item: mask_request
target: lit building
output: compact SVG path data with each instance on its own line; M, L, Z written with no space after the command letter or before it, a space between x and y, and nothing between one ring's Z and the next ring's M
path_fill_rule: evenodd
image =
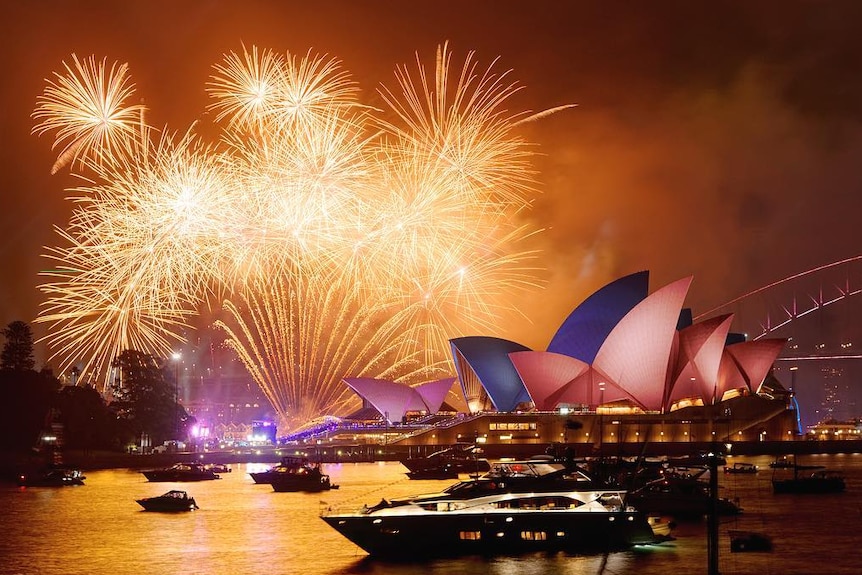
M477 336L451 339L454 366L468 413L419 431L412 428L398 441L407 444L434 442L440 444L474 439L486 443L617 443L787 440L795 437L796 425L788 391L771 375L773 363L787 341L783 339L748 340L730 331L732 315L722 315L694 324L690 310L682 308L693 278L685 278L648 293L648 271L622 277L594 293L568 316L551 339L547 350L538 351L505 339ZM414 387L376 380L344 379L348 385L394 424L410 410L433 412L436 404L426 402L422 390L431 384ZM434 381L436 397L442 397L455 380Z

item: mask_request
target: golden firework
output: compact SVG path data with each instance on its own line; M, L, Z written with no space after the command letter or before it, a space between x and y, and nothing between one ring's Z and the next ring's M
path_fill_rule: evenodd
M225 55L208 88L214 100L209 108L224 131L217 145L205 146L191 130L182 136L162 134L156 142L140 118L141 109L123 104L132 92L125 66L96 65L92 58L49 84L35 113L38 133L52 131L89 180L76 190L73 220L60 233L63 245L48 252L58 263L51 282L41 286L48 298L39 320L52 324L48 338L64 369L77 362L107 382L107 368L116 354L129 347L165 357L201 307L220 300L226 316L216 324L281 417L296 424L324 413L343 413L353 400L341 378L361 375L416 383L450 373L448 339L480 331L487 332L520 294L541 284L532 252L520 246L535 231L518 222L517 213L528 207L534 183L529 161L531 148L513 129L527 114L507 114L502 105L520 87L490 67L481 71L470 53L462 69L453 75L450 50L441 46L433 69L399 67L396 73L397 92L383 87L379 92L388 112L360 104L358 89L337 60L308 53L303 57L252 49Z
M55 173L65 165L78 161L82 164L89 162L99 162L101 156L115 154L127 145L127 140L135 138L144 109L143 105L127 105L126 101L134 94L134 86L127 75L128 64L113 64L108 70L105 59L98 64L93 56L82 61L73 53L72 58L73 66L65 63L66 75L55 74L55 80L50 80L42 95L37 99L38 105L31 117L42 120L33 129L33 133L55 132L54 148L64 146L50 173Z

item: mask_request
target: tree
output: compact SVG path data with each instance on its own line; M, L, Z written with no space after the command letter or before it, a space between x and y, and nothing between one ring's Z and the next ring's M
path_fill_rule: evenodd
M60 387L60 383L50 373L31 370L21 371L14 371L10 369L0 369L0 396L4 400L0 402L0 451L28 451L38 445L40 435L46 431L50 424L49 418L55 394Z
M120 447L114 440L116 429L115 418L100 394L93 388L89 386L66 386L60 390L55 399L55 404L59 414L58 420L63 426L64 446L69 449L98 449Z
M16 371L23 371L34 370L35 362L33 355L33 339L32 332L29 325L22 321L14 321L7 325L3 332L5 339L4 347L0 356L0 368Z
M187 417L184 410L177 404L174 387L167 369L151 355L135 350L124 350L113 362L112 366L120 371L120 381L111 387L116 399L112 404L119 418L127 422L129 431L135 439L145 432L150 436L154 446L179 434L179 425Z

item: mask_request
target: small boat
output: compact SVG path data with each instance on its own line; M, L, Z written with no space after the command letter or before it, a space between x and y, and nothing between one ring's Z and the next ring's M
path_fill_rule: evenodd
M306 464L297 468L291 472L283 472L279 473L269 481L275 492L316 492L339 488L339 486L331 483L329 475L323 473L319 464Z
M786 456L780 457L782 458L777 458L769 464L770 468L775 469L793 468L795 464L795 460Z
M772 541L770 537L764 534L752 531L734 530L730 530L729 533L731 542L730 543L731 552L768 552L772 550Z
M51 468L38 472L21 474L18 479L18 485L25 487L59 487L83 485L86 478L80 470L63 468Z
M274 479L286 474L295 474L298 470L312 466L308 459L304 457L288 456L283 457L278 465L271 467L265 471L248 473L256 484L271 484Z
M698 474L670 474L660 479L654 480L628 494L627 503L644 512L672 516L678 518L698 518L709 514L713 504L708 482L699 478L705 473L705 470ZM741 514L741 509L737 503L727 498L717 497L714 501L716 512L722 516Z
M415 471L410 471L406 473L409 479L420 480L436 480L457 479L459 475L458 471L452 465L444 464L437 467L431 467L424 469L419 469Z
M735 462L732 466L724 466L724 472L731 474L755 474L758 472L758 468L755 464L739 462Z
M400 461L408 470L407 475L410 479L446 479L457 478L459 474L476 475L490 471L490 464L486 459L479 457L481 449L470 443L458 443L450 447L430 454L424 457L405 458Z
M140 472L151 482L190 482L220 479L219 475L208 469L203 465L196 463L178 463L167 468L147 470Z
M838 493L845 491L845 481L843 476L840 472L826 469L821 466L797 466L793 467L793 477L773 479L773 493L778 494L815 494ZM814 469L812 473L800 475L799 470Z
M229 473L232 471L229 465L220 463L211 463L207 464L203 464L205 468L217 474Z
M189 497L187 492L178 490L171 490L160 496L138 499L135 501L143 507L145 511L170 512L175 512L190 511L199 509L193 497Z
M668 536L658 534L646 514L624 504L625 491L601 487L583 474L560 462L537 461L497 462L486 475L455 483L442 492L381 501L375 505L348 512L327 511L321 517L327 524L372 556L416 558L478 554L509 554L534 551L553 552L602 551L668 541Z

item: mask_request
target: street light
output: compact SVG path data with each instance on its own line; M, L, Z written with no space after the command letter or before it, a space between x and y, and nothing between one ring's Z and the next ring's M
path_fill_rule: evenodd
M599 416L599 444L600 460L603 466L603 443L604 439L603 418L603 411L600 409L604 401L605 382L599 382L598 386L600 391L600 398L599 403L596 408L596 410Z
M182 356L180 352L174 352L172 355L175 365L175 404L174 408L175 414L175 439L179 440L179 420L178 397L179 368L179 367Z

